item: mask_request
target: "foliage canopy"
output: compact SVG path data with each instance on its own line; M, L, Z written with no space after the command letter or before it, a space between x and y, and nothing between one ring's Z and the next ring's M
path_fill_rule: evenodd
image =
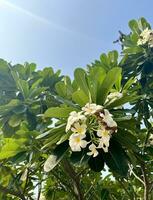
M71 81L70 77L61 75L60 71L54 71L51 67L40 70L36 70L36 65L33 63L29 63L13 65L1 59L0 62L0 133L0 199L4 200L15 199L30 200L35 199L39 200L44 199L48 200L61 199L95 200L114 199L128 199L135 200L140 199L149 200L153 199L153 174L152 176L153 168L153 129L152 124L153 110L153 46L153 38L150 25L143 17L137 21L132 19L129 23L131 31L129 34L120 33L120 37L118 41L121 45L122 49L120 56L117 51L111 51L107 54L102 54L99 59L88 65L86 69L82 68L77 68L74 72L74 79ZM109 138L108 151L96 148L97 156L88 155L89 146L88 144L79 151L73 151L70 147L70 141L71 131L65 131L71 111L80 112L88 103L101 106L104 110L108 110L117 125L117 129L113 132ZM98 137L94 131L90 133L90 122L94 123L98 112L95 112L93 119L90 114L86 138L87 142L97 140ZM148 35L144 36L145 31Z

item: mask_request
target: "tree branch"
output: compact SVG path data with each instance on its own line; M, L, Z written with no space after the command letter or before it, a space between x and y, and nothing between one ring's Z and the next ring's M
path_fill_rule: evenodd
M146 171L144 163L141 163L141 169L143 177L144 183L144 200L149 200L149 184Z
M11 190L7 188L0 185L0 191L5 194L7 195L8 194L12 195L21 199L22 200L26 200L26 197L25 199L24 195L17 191Z
M70 164L67 160L63 160L63 166L66 172L71 178L73 180L74 184L76 190L74 190L76 194L77 198L77 200L82 200L84 199L83 194L81 190L80 184L80 180L78 176L71 165Z

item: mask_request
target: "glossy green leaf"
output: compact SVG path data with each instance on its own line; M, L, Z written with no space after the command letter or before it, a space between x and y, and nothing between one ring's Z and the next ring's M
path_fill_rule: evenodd
M135 33L140 34L140 30L138 24L136 20L130 20L129 22L129 26L133 32L137 32Z
M117 67L115 67L109 71L106 76L100 87L97 99L97 104L102 105L105 101L108 94L112 88L113 86L116 82L118 78L121 74L121 68Z
M57 93L61 96L67 99L71 99L71 96L73 92L73 87L72 89L71 81L69 77L64 77L62 81L58 82L55 86Z
M89 97L82 91L84 90L78 90L72 94L72 99L73 101L81 106L84 106L88 101L89 103Z
M98 156L94 157L91 156L88 162L89 166L93 171L98 172L102 171L104 167L104 159L102 155L103 154L98 154Z
M18 139L9 138L5 139L5 144L1 147L0 152L0 160L9 158L14 156L21 152L26 150L25 146L24 145L25 141L26 143L26 139Z
M108 102L107 105L105 107L108 109L110 109L124 105L126 103L131 103L138 100L140 97L140 96L133 95L135 96L129 95L124 95L124 96L120 98L115 100L111 103L109 104Z
M87 164L87 163L90 158L87 154L88 149L87 151L87 149L84 149L80 152L72 152L70 159L70 161L74 164L80 165L80 166L84 164L84 165Z
M70 112L74 111L74 108L68 107L54 107L47 109L45 113L44 114L45 117L58 118L67 118L68 117Z
M118 132L114 134L114 137L116 141L117 141L123 146L130 150L137 152L139 152L140 149L139 148L136 144L137 142L137 138L129 132L124 130L119 130Z
M112 139L111 139L108 153L104 153L104 159L107 165L112 171L113 172L114 172L124 177L127 176L128 170L128 162L127 157L124 150L123 149L120 144Z
M106 71L101 67L96 67L96 66L92 68L91 68L88 75L88 81L89 89L91 94L92 102L96 103L96 101L99 91L101 85L106 75Z
M81 68L77 68L74 73L74 75L76 82L80 89L82 89L87 96L91 95L90 94L87 81L87 76L85 70L84 70Z

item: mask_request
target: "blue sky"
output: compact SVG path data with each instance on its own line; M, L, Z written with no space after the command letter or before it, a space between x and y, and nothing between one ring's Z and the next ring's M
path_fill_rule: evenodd
M108 50L119 49L118 45L112 42L118 38L118 30L122 30L124 32L128 32L128 28L127 24L130 19L144 16L153 25L153 11L152 13L153 4L153 0L130 0L126 1L122 0L0 0L0 57L12 62L13 63L35 62L40 69L46 66L51 66L55 69L61 69L63 74L67 74L72 75L74 67L84 67L89 63L98 58L102 52L107 52Z

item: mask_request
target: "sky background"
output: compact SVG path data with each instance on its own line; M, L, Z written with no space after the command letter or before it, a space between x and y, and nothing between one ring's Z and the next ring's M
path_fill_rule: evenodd
M0 57L12 63L23 63L26 61L36 63L39 69L45 67L52 66L55 70L60 69L62 70L62 74L72 75L73 71L76 67L84 67L96 59L98 59L101 53L106 52L110 50L119 49L119 45L112 42L118 38L118 30L122 30L125 34L129 32L128 25L128 21L133 18L137 19L143 16L153 25L153 0L70 0L0 0Z

